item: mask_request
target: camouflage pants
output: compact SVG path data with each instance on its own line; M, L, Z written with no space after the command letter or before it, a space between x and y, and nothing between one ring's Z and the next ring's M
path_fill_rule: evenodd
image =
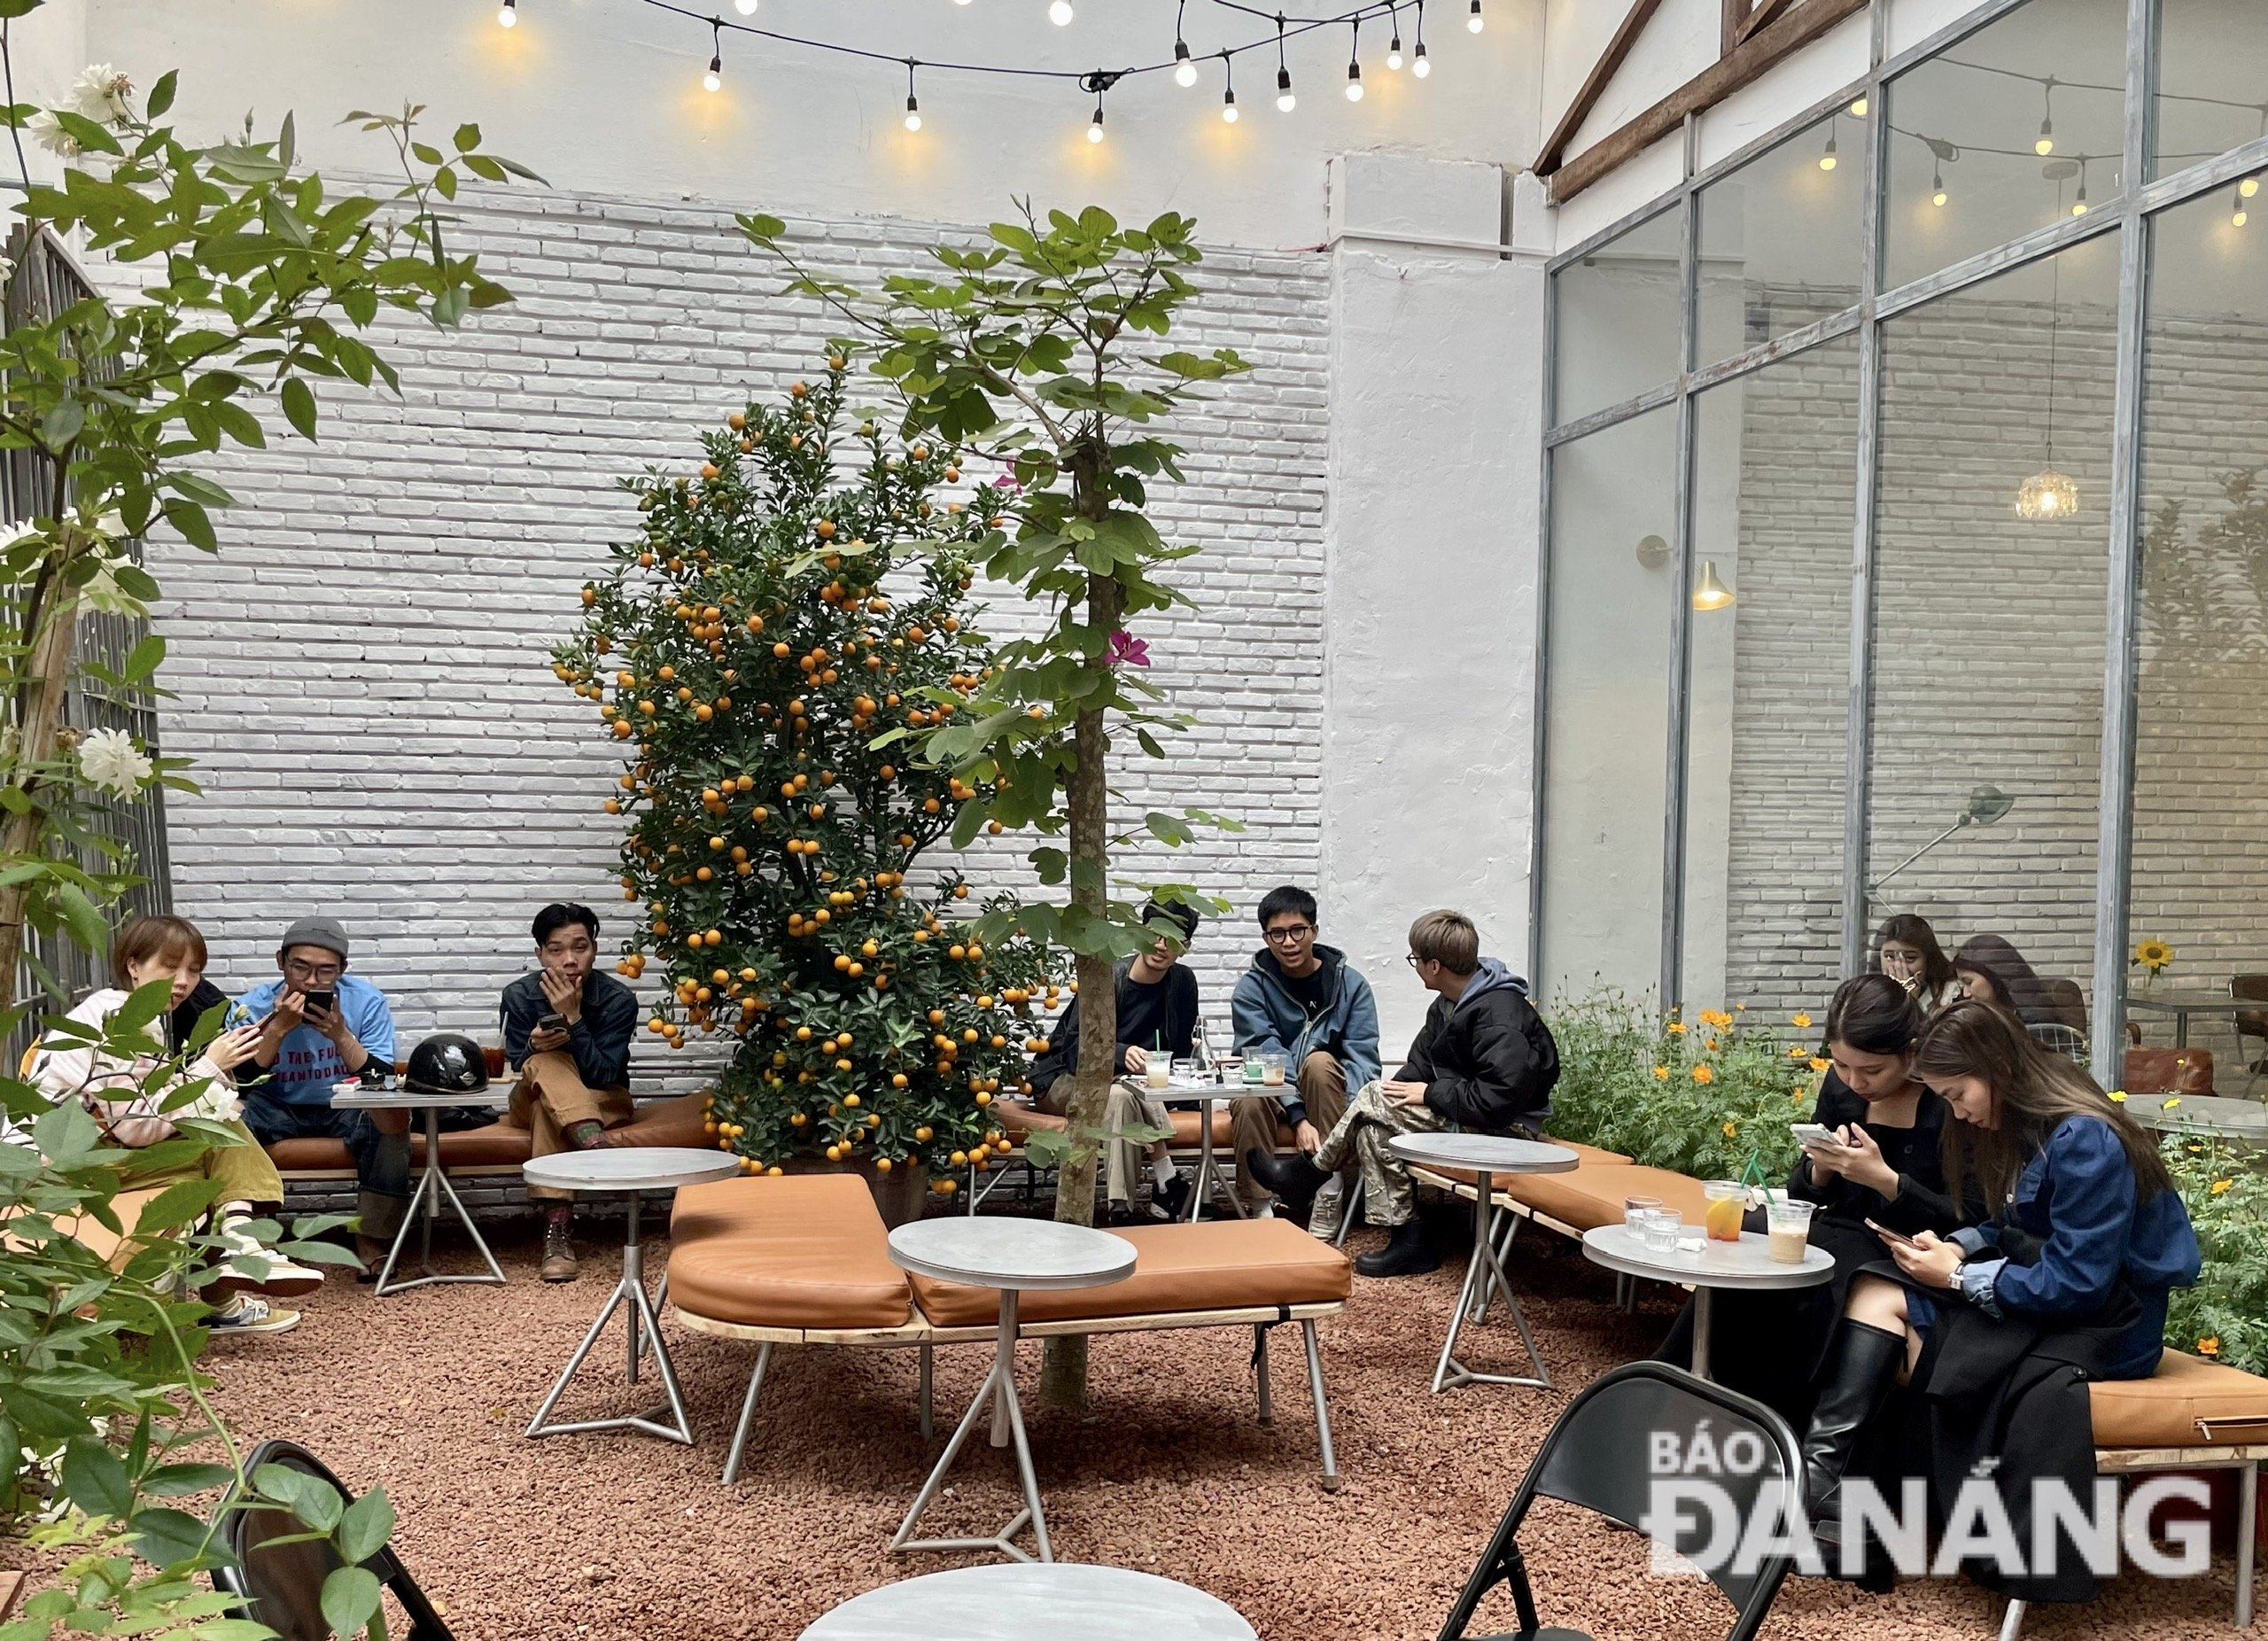
M1351 1159L1359 1166L1364 1194L1364 1217L1372 1225L1391 1227L1409 1222L1415 1210L1415 1187L1407 1166L1388 1150L1387 1141L1397 1134L1442 1132L1447 1123L1427 1105L1399 1105L1385 1095L1378 1081L1364 1085L1348 1102L1344 1114L1325 1137L1313 1160L1318 1167L1334 1173Z

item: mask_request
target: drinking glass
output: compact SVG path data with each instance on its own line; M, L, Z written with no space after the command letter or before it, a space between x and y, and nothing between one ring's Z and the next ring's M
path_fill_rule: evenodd
M1247 1048L1243 1053L1241 1073L1243 1082L1247 1085L1257 1085L1262 1083L1265 1072L1265 1054L1259 1048Z
M1806 1201L1791 1200L1768 1203L1767 1210L1769 1257L1775 1262L1793 1264L1803 1264L1814 1204Z
M1682 1217L1666 1210L1648 1210L1642 1227L1642 1240L1647 1251L1656 1253L1672 1253L1676 1250L1682 1225Z
M1746 1209L1746 1187L1731 1179L1705 1181L1705 1229L1707 1239L1738 1242L1742 1233L1742 1220Z
M1272 1051L1263 1054L1262 1083L1268 1086L1280 1086L1285 1084L1287 1056L1283 1053Z
M1625 1226L1634 1232L1642 1232L1645 1218L1663 1209L1660 1199L1649 1196L1633 1195L1625 1198Z

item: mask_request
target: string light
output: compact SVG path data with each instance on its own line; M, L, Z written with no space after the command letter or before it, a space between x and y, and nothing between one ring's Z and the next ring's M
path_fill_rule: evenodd
M1482 10L1482 0L1471 0L1467 26L1468 31L1477 35L1483 31L1485 24Z
M1104 97L1110 81L1108 76L1098 73L1088 77L1096 96L1095 107L1085 136L1090 144L1099 144L1105 138L1104 120Z
M1221 116L1224 123L1234 124L1239 121L1239 115L1233 87L1233 60L1230 52L1224 51L1220 53L1224 67L1224 91Z
M1174 77L1177 84L1184 88L1193 87L1197 83L1198 74L1188 46L1183 35L1183 23L1186 0L1177 5L1174 54L1176 60Z
M497 16L499 27L509 29L516 26L517 21L517 0L502 0Z
M2079 179L2076 196L2070 213L2073 217L2084 216L2089 210L2085 170L2085 162L2083 159L2080 162Z
M1424 20L1424 0L1417 0L1417 21L1412 72L1415 77L1421 79L1430 76L1431 67L1423 35Z
M1931 203L1940 208L1946 206L1949 197L1942 173L1942 166L1940 162L1933 172Z
M759 0L734 0L734 9L740 15L746 16L753 15L759 10ZM967 0L960 0L960 4L967 4Z
M1051 21L1058 27L1067 26L1074 20L1074 9L1069 0L1052 0L1048 14Z
M720 25L712 23L712 56L703 74L703 84L705 90L712 93L720 89L722 80Z
M1849 105L1848 113L1854 118L1865 118L1868 113L1869 104L1868 97L1863 93Z
M1296 97L1293 92L1292 78L1285 58L1284 46L1285 17L1279 13L1276 18L1279 65L1277 78L1278 94L1275 102L1279 113L1289 113L1296 107Z
M1818 161L1819 168L1825 172L1832 172L1837 168L1838 162L1837 136L1830 127L1824 150Z
M2256 196L2260 191L2261 183L2259 176L2254 175L2244 179L2239 185L2239 193L2241 198L2249 199Z
M923 126L914 84L917 60L910 57L906 60L908 88L904 121L905 128L910 132L918 132Z
M2054 147L2054 126L2052 117L2052 91L2056 82L2052 75L2043 82L2044 116L2034 147L2036 155L2045 157L2053 153Z
M2245 197L2240 188L2230 221L2233 227L2239 229L2245 227L2249 221L2249 212L2245 204Z
M1352 24L1353 36L1345 95L1349 102L1361 102L1364 94L1359 59L1359 35L1360 19L1358 16Z
M1404 66L1404 58L1399 31L1398 8L1389 4L1389 12L1391 19L1392 34L1386 63L1389 70L1398 72Z

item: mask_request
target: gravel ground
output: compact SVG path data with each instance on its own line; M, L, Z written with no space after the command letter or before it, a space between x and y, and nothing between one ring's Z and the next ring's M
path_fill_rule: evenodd
M798 1349L777 1354L741 1484L726 1490L718 1478L754 1349L672 1331L672 1348L702 1436L695 1450L615 1433L525 1441L520 1433L616 1274L602 1226L583 1238L584 1279L550 1287L535 1281L531 1236L506 1228L499 1247L509 1286L434 1287L385 1300L338 1280L313 1298L296 1333L228 1346L220 1405L247 1438L287 1435L311 1445L354 1488L383 1484L402 1518L395 1544L462 1641L793 1637L819 1614L867 1588L952 1563L942 1555L893 1560L883 1549L935 1453L917 1435L914 1353ZM1246 1614L1267 1641L1414 1641L1433 1636L1565 1394L1497 1387L1425 1393L1459 1273L1449 1266L1428 1278L1358 1282L1348 1313L1321 1330L1344 1491L1323 1491L1296 1330L1279 1332L1273 1350L1277 1425L1257 1424L1243 1332L1103 1337L1093 1345L1091 1410L1081 1417L1030 1410L1038 1346L1024 1349L1028 1416L1058 1557L1153 1570L1207 1589ZM1604 1640L1720 1635L1730 1611L1705 1585L1647 1576L1644 1540L1546 1505L1523 1536L1545 1621L1582 1627ZM1612 1279L1550 1237L1521 1238L1516 1275L1554 1380L1569 1388L1652 1349L1670 1314L1658 1294L1633 1318L1612 1308ZM1921 1583L1879 1598L1825 1581L1798 1581L1785 1590L1763 1635L1794 1641L1993 1636L2000 1603L1965 1583ZM2034 1609L2027 1637L2228 1635L2231 1566L2223 1557L2210 1576L2175 1585L2130 1576L2087 1609ZM990 1531L1014 1509L1011 1463L987 1449L963 1461L925 1530ZM656 1398L622 1384L617 1332L562 1407L562 1417L629 1412ZM938 1352L939 1422L948 1429L987 1365L982 1348ZM1494 1321L1471 1357L1509 1370L1517 1342ZM1516 1622L1501 1596L1482 1609L1483 1631Z

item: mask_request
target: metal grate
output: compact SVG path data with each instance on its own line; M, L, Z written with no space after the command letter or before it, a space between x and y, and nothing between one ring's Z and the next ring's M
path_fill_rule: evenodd
M120 917L171 910L170 873L162 789L153 788L134 804L105 797L96 805L92 828L127 846L127 867L143 879L118 905ZM97 293L61 243L44 227L27 245L24 227L16 229L6 247L16 269L4 286L5 328L45 322L76 303L97 299ZM146 688L120 692L103 687L82 673L66 697L66 722L83 732L108 727L127 731L155 756L159 743L155 696ZM56 514L69 498L55 494L49 467L27 451L0 452L0 516L9 524ZM27 949L73 998L108 980L106 953L83 952L67 940L46 938L27 930ZM78 657L120 672L130 650L151 630L145 619L89 611L80 617ZM19 977L19 997L30 998L41 984L28 962ZM32 1034L27 1030L7 1046L8 1063L13 1064ZM142 562L142 542L136 539L123 544L135 563ZM0 713L12 728L17 705L0 702ZM93 362L87 373L97 380L109 373L102 362ZM19 625L20 611L10 608L11 626Z

